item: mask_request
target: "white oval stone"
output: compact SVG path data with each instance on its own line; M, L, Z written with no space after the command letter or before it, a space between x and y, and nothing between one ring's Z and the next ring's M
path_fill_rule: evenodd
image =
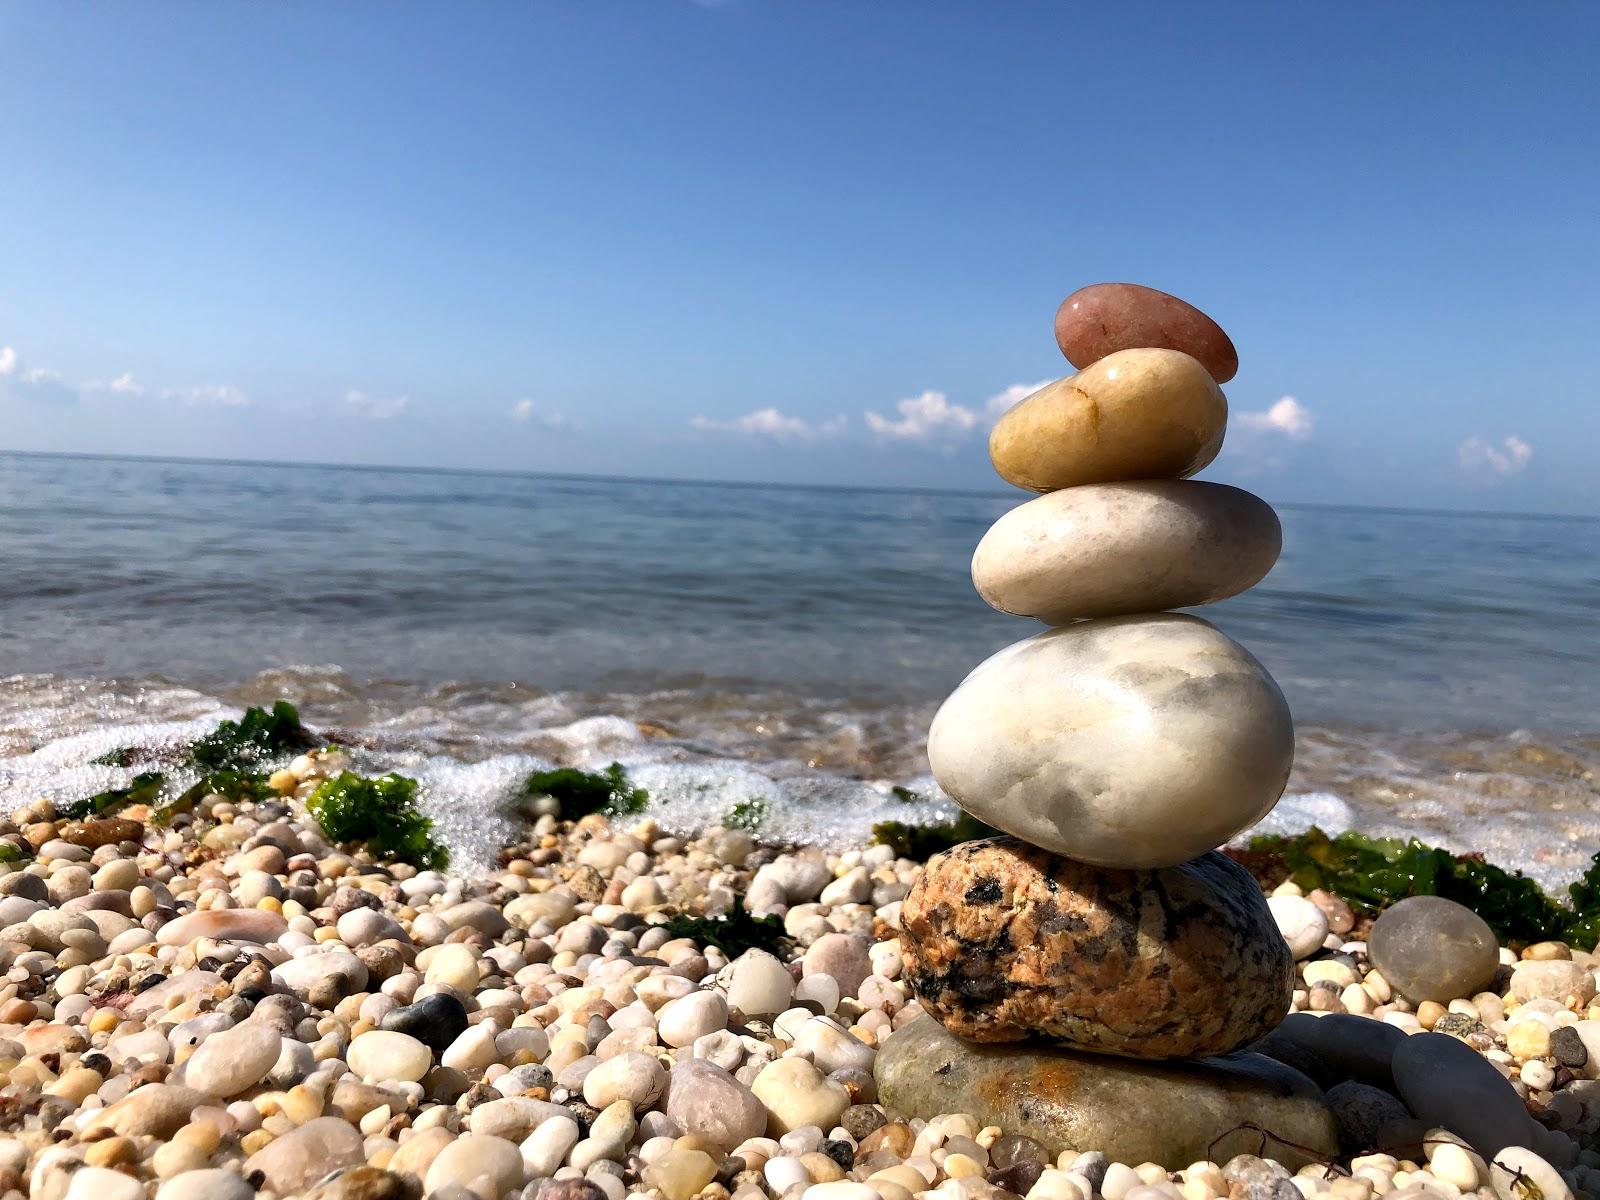
M393 1031L373 1030L361 1034L350 1043L347 1060L351 1072L370 1079L418 1082L424 1077L432 1066L432 1053L426 1045L410 1035Z
M1211 603L1242 592L1258 583L1273 566L1281 548L1281 525L1270 506L1247 491L1221 484L1178 480L1151 480L1068 487L1039 497L1005 513L980 541L972 561L972 578L981 596L998 610L1059 625L1080 618L1154 612Z
M930 765L942 788L973 815L1034 845L1088 863L1117 869L1174 866L1216 847L1264 816L1278 799L1289 777L1294 745L1292 719L1282 694L1268 673L1245 649L1199 618L1165 613L1084 621L1012 644L978 666L940 707L927 736Z
M522 1186L525 1171L521 1154L516 1145L502 1138L468 1133L444 1148L428 1168L424 1188L429 1194L455 1187L485 1200L496 1200L510 1190Z
M218 1097L230 1098L257 1084L273 1070L282 1050L283 1039L276 1028L264 1021L246 1021L238 1026L211 1034L198 1047L185 1065L185 1081L189 1086Z
M657 1030L663 1044L675 1048L687 1047L703 1035L726 1028L729 1012L728 1004L720 993L712 991L699 991L670 1002L656 1013Z
M215 939L267 944L275 940L287 930L287 921L280 914L260 909L214 909L190 913L168 922L157 931L156 941L163 946L185 946L203 937Z
M1329 931L1328 918L1315 903L1301 896L1284 895L1268 897L1267 904L1296 961L1306 959L1321 949Z

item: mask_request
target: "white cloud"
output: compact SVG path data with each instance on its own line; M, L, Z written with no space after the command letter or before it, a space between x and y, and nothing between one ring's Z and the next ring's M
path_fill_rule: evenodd
M1000 392L988 398L984 407L985 414L993 421L997 420L1008 411L1030 395L1048 385L1054 380L1045 380L1030 384L1020 383L1011 385Z
M373 420L388 420L399 416L406 411L410 404L410 398L406 395L384 397L371 395L356 389L349 389L344 398L346 407L357 416Z
M77 400L77 392L64 381L58 372L40 367L25 367L13 346L0 347L0 378L6 391L13 396L30 400L52 403L70 404Z
M1478 436L1469 437L1458 447L1458 457L1463 470L1476 474L1488 473L1504 477L1516 475L1526 468L1533 455L1533 447L1526 441L1515 434L1506 436L1498 445Z
M239 408L251 406L254 401L240 389L230 384L208 384L185 388L167 388L162 390L161 395L164 399L175 400L197 407L203 406L227 408Z
M126 372L106 384L106 390L114 394L138 397L144 395L147 389L135 380L131 373Z
M1238 427L1272 434L1283 434L1294 440L1305 440L1310 437L1315 421L1314 414L1294 397L1285 395L1264 411L1242 412L1235 415L1234 422Z
M573 429L575 424L566 415L556 412L544 411L532 398L524 398L517 401L510 410L511 419L551 432Z
M733 433L783 442L809 440L818 436L831 436L840 433L846 426L847 418L838 416L813 425L802 419L785 415L775 408L770 407L749 413L729 421L721 421L703 416L694 416L689 425L697 430Z
M865 412L865 420L870 430L881 439L929 443L950 440L964 436L979 424L980 416L976 411L950 402L946 393L928 390L917 396L897 401L898 419L885 417L874 411Z
M107 394L138 398L148 394L149 389L137 381L129 371L109 381L93 380L81 384L81 389L84 393ZM173 392L173 398L178 398L177 392Z

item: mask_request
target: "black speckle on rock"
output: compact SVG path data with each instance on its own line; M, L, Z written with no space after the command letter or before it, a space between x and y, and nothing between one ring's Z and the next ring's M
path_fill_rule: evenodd
M941 1077L948 1075L954 1067L952 1063L947 1062L935 1069L934 1074Z
M992 877L984 877L967 889L964 896L965 901L970 904L994 904L999 902L1003 895L1003 888L999 881Z

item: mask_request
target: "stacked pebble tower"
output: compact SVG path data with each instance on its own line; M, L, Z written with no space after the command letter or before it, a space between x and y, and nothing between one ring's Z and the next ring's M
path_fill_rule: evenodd
M1064 300L1056 319L1056 340L1078 373L1043 387L1001 418L989 439L991 460L1004 480L1042 494L1001 517L981 540L972 563L976 588L994 608L1053 626L997 653L974 670L940 708L928 735L931 769L945 791L973 815L1010 835L961 845L929 862L904 904L902 941L909 979L922 1007L959 1038L982 1043L1041 1038L1071 1050L1143 1059L1189 1058L1230 1052L1268 1033L1290 1009L1292 957L1253 878L1214 849L1264 816L1283 792L1292 765L1293 724L1273 678L1246 650L1202 619L1163 610L1204 605L1245 591L1268 573L1282 545L1278 519L1263 500L1233 487L1187 479L1213 461L1223 443L1228 405L1219 385L1237 373L1237 354L1225 331L1198 309L1162 291L1121 283L1087 286Z

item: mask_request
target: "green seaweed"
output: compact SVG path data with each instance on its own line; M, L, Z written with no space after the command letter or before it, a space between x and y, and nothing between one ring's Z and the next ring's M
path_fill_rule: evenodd
M1469 907L1486 921L1503 942L1561 940L1587 949L1600 941L1600 854L1596 854L1585 874L1569 887L1569 905L1562 905L1519 871L1510 871L1484 860L1480 854L1458 855L1413 839L1384 839L1348 832L1331 837L1315 826L1301 835L1262 835L1251 840L1244 854L1259 861L1279 861L1301 888L1323 888L1343 898L1363 915L1373 915L1402 899L1417 895L1438 895Z
M725 818L724 824L727 828L753 832L760 828L766 816L767 810L766 801L760 797L751 797L750 799L736 803Z
M919 803L925 798L915 791L902 785L894 785L890 789L893 796L902 803Z
M962 811L952 822L935 825L917 825L896 821L879 822L872 827L874 843L888 845L899 857L922 861L963 842L1002 835L1001 831Z
M761 949L780 957L785 956L790 948L790 940L785 933L783 921L775 916L754 916L745 909L742 898L736 897L727 915L718 917L681 914L671 917L663 926L671 939L688 938L703 946L716 946L731 960L751 949Z
M164 822L181 813L191 811L196 803L206 795L215 794L235 803L246 800L259 801L270 799L277 794L268 784L268 776L262 773L232 770L220 770L207 773L181 793L167 800L152 814L155 820Z
M405 861L421 868L443 869L449 862L448 850L433 838L432 821L417 810L415 798L417 781L391 773L371 779L347 771L319 783L307 801L307 808L329 838L338 843L363 843L373 856Z
M0 863L13 864L27 861L32 857L31 848L11 841L0 841Z
M614 762L602 772L587 772L570 767L531 773L524 782L521 794L525 797L550 796L557 800L563 819L575 820L595 812L608 816L636 815L644 811L649 801L649 791L629 784L623 766Z
M270 710L249 707L238 721L224 720L217 729L196 741L190 748L190 760L196 766L209 770L243 770L273 756L312 749L318 742L301 723L295 706L285 700L277 700Z
M79 820L89 817L107 815L134 803L155 804L165 785L165 777L160 771L137 774L126 787L106 790L81 800L58 805L56 810L58 817L69 820Z

